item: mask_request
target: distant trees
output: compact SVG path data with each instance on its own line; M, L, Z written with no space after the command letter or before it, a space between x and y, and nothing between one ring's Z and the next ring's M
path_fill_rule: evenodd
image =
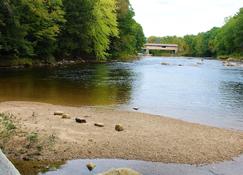
M187 56L203 56L208 57L215 56L219 56L223 55L237 57L243 57L243 8L241 8L237 14L232 17L227 18L226 22L224 26L220 28L215 27L210 30L206 32L200 33L197 35L187 35L183 37L170 36L164 37L158 37L152 36L148 38L148 42L161 43L171 43L178 44L180 48L179 54Z
M59 58L76 58L80 57L89 58L93 58L99 60L104 60L108 57L120 56L119 52L129 55L135 55L140 49L145 41L142 27L133 19L134 13L128 0L39 0L35 1L29 0L0 0L0 57L5 58L36 58L40 59Z

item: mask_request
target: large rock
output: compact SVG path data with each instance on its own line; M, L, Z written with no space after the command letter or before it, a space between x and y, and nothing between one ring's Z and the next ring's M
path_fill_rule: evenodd
M141 175L141 174L131 169L123 168L120 169L110 170L101 174L98 175Z
M13 165L2 152L0 149L0 175L20 175L20 173L18 171Z

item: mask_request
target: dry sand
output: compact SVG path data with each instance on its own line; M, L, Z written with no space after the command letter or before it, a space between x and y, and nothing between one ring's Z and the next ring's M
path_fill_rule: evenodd
M13 159L24 159L56 161L80 158L114 158L144 160L169 163L204 164L220 161L228 160L243 153L243 133L241 132L222 129L196 124L186 122L165 117L135 112L128 112L111 109L92 107L67 107L41 103L27 102L4 102L0 104L0 112L9 113L13 114L12 120L17 127L16 131L6 139L0 143L9 157ZM54 116L54 111L62 111L71 115L71 119L62 119L61 116ZM87 124L79 124L74 121L76 117L86 118ZM116 124L120 124L126 129L119 133L114 129ZM31 132L37 133L38 139L27 139ZM94 123L105 123L103 128L94 126Z

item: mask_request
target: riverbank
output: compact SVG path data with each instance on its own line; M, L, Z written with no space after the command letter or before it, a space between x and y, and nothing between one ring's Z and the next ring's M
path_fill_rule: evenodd
M5 102L0 104L0 113L7 115L5 124L9 123L6 128L12 130L1 136L1 146L8 157L13 160L20 160L29 161L33 160L54 162L82 158L114 158L143 160L170 163L197 164L206 164L230 159L243 153L243 133L239 132L200 125L164 117L134 112L127 112L111 109L91 107L67 107L41 103L25 102ZM55 111L62 111L69 114L70 118L63 119L62 117L54 114ZM115 124L120 124L124 127L124 131L118 133L115 129ZM83 124L75 122L76 117L83 118L88 122ZM104 123L104 127L100 127L94 126L94 123ZM3 125L1 130L3 134Z
M0 58L0 68L15 68L34 67L52 67L70 65L74 65L88 63L96 63L95 59L91 60L86 60L81 58L75 59L65 59L57 60L53 58L51 59L45 59L47 60L40 59L22 58L5 58L7 59Z
M115 59L111 58L108 58L110 59L100 61L94 58L86 57L87 58L64 59L60 59L56 60L55 58L45 59L41 59L21 58L5 58L7 59L0 58L0 68L16 68L35 67L54 67L61 66L76 65L94 63L106 63L122 61L123 62L127 61L131 61L139 59L139 56L137 55L127 55L124 57L119 57Z

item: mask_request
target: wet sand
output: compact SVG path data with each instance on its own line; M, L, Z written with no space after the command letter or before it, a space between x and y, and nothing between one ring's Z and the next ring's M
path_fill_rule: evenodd
M212 127L186 122L165 117L135 112L129 112L99 107L72 107L30 102L4 102L0 104L0 112L13 114L11 119L16 126L14 133L10 135L7 140L0 137L1 145L9 158L13 159L59 161L64 160L79 159L106 158L119 159L142 160L169 163L196 164L207 164L231 159L243 153L243 132L229 130ZM62 119L62 117L53 115L55 111L61 111L70 114L71 119ZM85 118L88 123L82 124L74 122L76 117ZM121 132L115 131L115 124L121 124L125 130ZM94 123L105 123L103 128L94 126ZM35 134L32 141L33 132Z

